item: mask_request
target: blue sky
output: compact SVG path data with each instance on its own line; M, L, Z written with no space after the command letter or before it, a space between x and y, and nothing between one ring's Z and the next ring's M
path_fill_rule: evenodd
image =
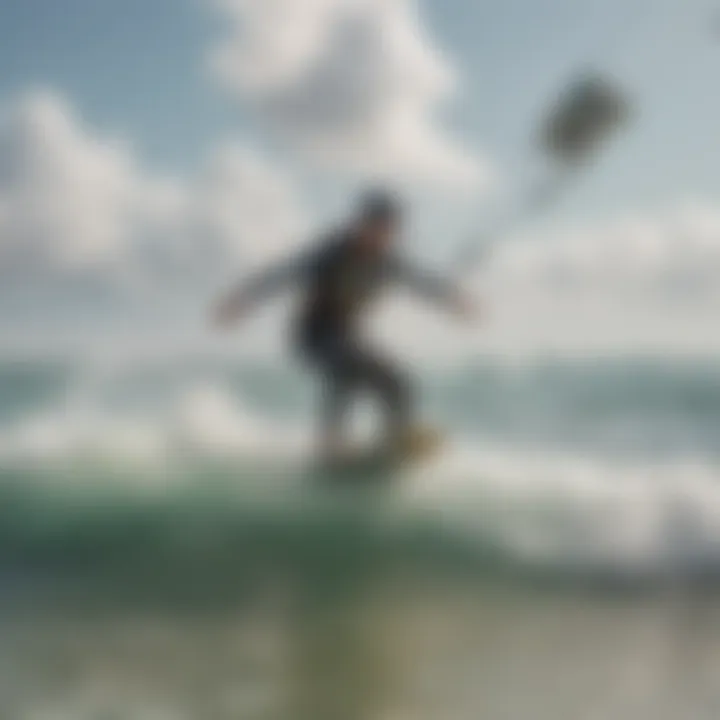
M294 185L311 218L347 202L348 190L364 177L357 169L368 159L374 173L386 153L387 165L407 163L408 172L429 174L438 167L437 183L413 194L422 204L420 236L439 247L455 241L501 187L518 182L532 166L531 132L553 96L588 63L615 77L637 103L637 119L626 134L616 140L543 226L546 233L570 223L589 236L606 230L622 236L625 217L640 218L658 234L685 223L706 233L720 193L716 128L720 127L720 19L714 0L432 0L397 0L409 12L396 21L392 43L411 39L404 68L419 85L407 108L418 115L406 133L416 139L396 155L388 137L348 155L347 127L328 126L327 139L313 124L326 118L296 114L313 86L285 87L278 95L268 77L254 77L256 59L235 26L238 0L26 0L0 0L0 107L13 108L21 96L40 88L64 102L63 110L26 110L42 115L40 141L52 126L90 163L87 178L74 176L71 162L63 169L80 194L106 159L103 149L119 139L129 143L124 155L112 156L105 205L121 203L114 188L132 184L134 196L152 194L157 216L160 202L200 194L209 198L200 210L184 201L182 218L207 216L219 203L210 196L210 184L232 205L244 172L260 173L275 197L284 196L286 181ZM272 172L259 162L208 171L214 180L201 179L210 156L219 167L228 142L258 153L273 166ZM476 195L455 191L450 180L473 171L488 174ZM389 100L387 87L377 96L344 98L344 102L367 102L374 112ZM667 220L665 214L687 202L698 204L690 220ZM212 60L225 42L229 57L223 78ZM259 34L266 47L261 57L272 68L273 41ZM456 91L446 93L446 76L458 76ZM223 186L219 176L231 176L235 190ZM216 224L230 212L225 206L211 220ZM346 0L362 7L376 0ZM646 252L637 248L625 264ZM9 134L11 145L26 135ZM174 187L159 189L161 177ZM258 204L254 198L245 200L245 208ZM277 132L278 121L290 135ZM373 77L382 81L383 66ZM433 122L423 116L430 107Z
M185 169L192 164L202 146L238 116L208 81L202 65L206 42L214 27L213 16L202 3L195 0L125 0L118 2L87 0L33 0L29 2L7 1L0 3L0 97L7 97L28 87L40 85L56 88L71 97L86 118L95 125L118 130L132 140L146 158L165 167Z

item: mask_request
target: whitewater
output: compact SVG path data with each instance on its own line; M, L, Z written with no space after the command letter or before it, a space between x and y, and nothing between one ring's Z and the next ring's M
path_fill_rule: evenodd
M448 430L448 449L427 465L406 470L387 486L331 493L317 484L311 461L314 389L303 376L280 364L205 358L176 361L5 360L0 365L0 601L2 609L0 716L98 718L110 704L118 717L468 718L473 717L601 718L716 717L720 656L715 590L720 571L720 372L712 362L645 357L515 363L484 357L455 370L417 370L424 418ZM375 416L363 406L354 420L358 434L369 432ZM68 682L58 683L58 667L70 674Z

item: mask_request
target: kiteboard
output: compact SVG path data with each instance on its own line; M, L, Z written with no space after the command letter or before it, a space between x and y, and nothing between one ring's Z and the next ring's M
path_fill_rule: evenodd
M335 482L353 481L366 482L385 479L397 473L428 461L438 454L444 446L444 436L440 431L427 427L416 427L407 433L400 443L392 447L382 446L358 447L349 449L340 457L324 462L321 468L323 479Z

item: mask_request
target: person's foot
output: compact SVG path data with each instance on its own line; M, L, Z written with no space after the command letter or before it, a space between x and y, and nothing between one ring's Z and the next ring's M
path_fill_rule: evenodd
M322 465L332 467L340 464L349 457L349 448L344 443L333 443L324 446L319 452L320 460Z
M408 454L412 455L419 450L436 445L439 441L440 437L439 433L435 430L425 426L418 425L414 426L409 426L389 440L386 446L387 450L393 454L401 457Z

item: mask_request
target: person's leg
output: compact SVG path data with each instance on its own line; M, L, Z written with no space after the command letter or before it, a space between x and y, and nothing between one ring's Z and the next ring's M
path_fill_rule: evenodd
M332 459L341 455L345 445L345 436L346 420L353 388L349 378L336 367L324 369L321 377L322 389L321 403L320 453L323 458Z
M409 377L392 363L369 350L356 348L353 355L354 379L357 384L366 387L380 399L385 411L385 442L392 447L396 446L405 436L411 426L413 417L412 389Z
M334 339L317 343L306 350L305 357L311 361L311 365L318 375L320 383L319 432L319 453L322 458L331 460L341 456L345 448L345 436L347 416L351 401L357 386L355 377L356 367L353 355L342 342Z
M392 364L375 353L354 343L335 342L315 349L313 353L315 364L320 371L322 387L321 434L321 455L331 458L343 454L347 413L356 392L363 388L376 395L384 407L385 415L384 442L392 447L398 444L411 426L413 413L411 384L408 377Z

